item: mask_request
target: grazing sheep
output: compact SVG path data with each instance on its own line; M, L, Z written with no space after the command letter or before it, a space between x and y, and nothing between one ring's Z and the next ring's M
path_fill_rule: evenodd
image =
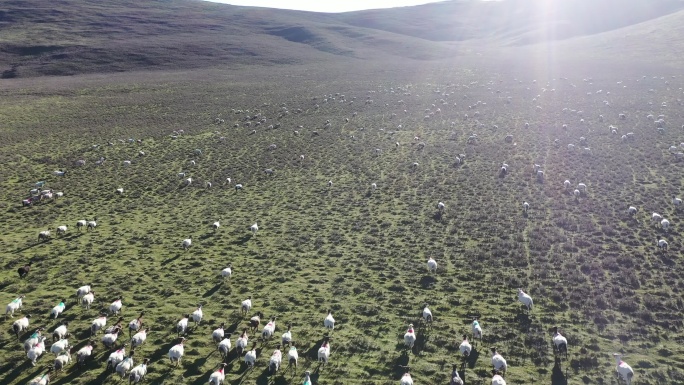
M68 227L66 225L62 225L57 227L56 231L58 235L63 235L67 233Z
M77 289L77 293L76 294L77 298L79 301L87 294L91 292L91 286L89 285L85 285Z
M637 208L633 206L630 206L627 211L630 216L634 216L637 212Z
M85 227L87 225L87 221L85 220L78 220L76 226L78 231L80 232L82 227Z
M449 385L464 385L464 383L460 376L458 372L457 365L455 364L453 365L452 366L452 372L451 372Z
M186 187L190 185L191 185L192 181L193 181L191 177L188 177L185 181L185 185Z
M533 306L533 302L532 297L527 294L520 288L518 290L518 300L523 303L526 307L528 311L531 311Z
M655 226L658 226L662 220L663 219L661 215L657 213L653 212L655 213L652 213L651 222L653 224L655 224Z
M219 229L220 225L220 221L216 221L212 224L212 229L213 227L214 231L217 231Z
M656 239L657 245L660 250L664 250L667 251L668 249L668 243L666 240L662 239L658 240L659 239Z
M186 250L192 245L192 241L191 237L188 238L183 240L182 243L182 247L185 251Z
M242 190L243 186L242 184L237 184L236 183L235 188L236 193L238 190Z
M179 343L173 346L169 351L168 355L170 360L173 365L174 363L176 367L181 364L181 360L184 354L184 344L185 338L181 336Z
M587 188L586 184L582 183L579 183L577 187L577 188L582 194L586 194Z
M41 241L47 241L49 240L51 236L51 232L49 230L45 230L40 232L39 233L38 240Z
M404 342L406 346L410 349L413 349L416 339L415 330L414 332L413 324L409 324L408 329L405 334L404 337Z
M97 226L97 218L95 218L91 221L88 221L86 225L86 227L87 231L91 231L95 229Z
M668 219L663 218L660 223L661 228L666 231L668 230L670 223Z
M622 359L622 355L618 353L614 353L613 355L616 361L616 371L617 375L621 377L625 381L626 385L631 385L634 374L633 369L626 363Z
M501 371L499 372L505 373L507 369L507 363L505 359L498 353L496 347L491 347L490 349L492 353L492 356L491 361L494 368L494 370Z
M57 171L53 171L53 175L58 176L65 176L67 172L68 171L58 170Z
M259 229L258 224L255 222L254 224L250 226L250 230L251 232L254 237Z
M677 197L673 195L672 203L676 206L674 207L678 207L682 206L682 199L678 198Z
M378 189L377 188L377 184L376 183L372 183L371 185L371 189L374 190Z
M117 194L122 195L124 193L124 189L122 188L117 188L116 190Z
M324 327L327 329L334 330L335 324L335 319L333 318L331 310L328 310L328 313L324 320Z
M9 314L9 317L13 318L13 316L14 312L22 308L23 304L23 300L25 297L25 295L21 295L15 299L10 302L6 307L6 311L5 315L6 319Z

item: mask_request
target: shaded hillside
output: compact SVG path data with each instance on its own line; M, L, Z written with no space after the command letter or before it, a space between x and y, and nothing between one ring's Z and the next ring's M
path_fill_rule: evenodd
M47 3L37 0L4 2L6 10L0 13L0 70L3 78L43 75L70 75L82 73L124 71L139 69L171 69L254 64L278 64L328 61L343 58L369 58L379 53L398 57L428 58L447 49L444 45L382 31L353 27L320 14L234 6L189 0L155 1L127 1L109 2L64 0Z
M514 45L528 44L546 40L558 40L576 36L589 35L609 31L656 18L684 9L684 3L680 0L655 0L651 1L621 0L584 0L562 1L528 0L482 1L462 0L399 8L351 12L337 15L338 19L356 26L394 32L433 41L462 41L487 38L502 39L502 43Z

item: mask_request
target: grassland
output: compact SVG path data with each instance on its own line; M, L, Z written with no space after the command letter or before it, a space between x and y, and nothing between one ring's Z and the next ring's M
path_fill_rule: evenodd
M523 62L513 57L494 66L495 60L444 62L365 63L363 68L348 62L321 66L158 72L5 81L0 102L2 246L1 299L4 305L20 294L26 294L24 313L32 313L31 326L52 330L59 323L47 318L51 308L66 296L72 343L78 348L88 342L90 322L120 294L124 297L123 317L127 323L143 310L152 334L135 356L152 358L146 383L204 383L220 359L210 338L211 331L225 321L234 337L248 319L238 316L239 303L251 294L255 311L277 316L277 338L291 322L302 358L297 373L268 377L265 366L276 341L260 344L257 368L249 373L237 359L227 369L227 383L298 383L304 370L312 370L315 384L397 384L404 365L411 365L415 383L446 383L451 364L457 362L460 335L469 331L472 316L479 316L486 336L464 374L468 384L483 383L490 369L488 346L496 346L509 362L508 383L616 384L612 351L625 352L640 384L668 384L684 382L684 369L678 359L683 338L680 216L670 199L681 190L681 163L675 162L667 147L681 143L681 78L668 67L635 65L621 73L585 62L522 71ZM42 372L53 359L49 352L32 368L6 319L0 332L0 383L21 385ZM52 379L54 384L97 384L118 382L103 371L108 352L97 339L95 356L81 372L72 366ZM182 367L171 369L166 354L175 341L174 325L189 311L204 303L205 321L190 333ZM418 344L411 353L404 352L402 338L409 321L416 324L426 301L436 316L433 327L420 329ZM321 369L314 361L324 333L323 320L329 308L337 319L330 365ZM66 195L56 202L21 208L20 201L39 179ZM570 342L570 358L554 367L550 327L560 325ZM89 282L96 292L96 306L88 312L75 304L75 289ZM562 189L564 179L588 184L588 195L577 201ZM527 316L515 298L519 286L535 297L535 309ZM674 226L666 233L648 225L653 210L665 215ZM69 225L68 235L38 243L38 231ZM568 152L567 143L579 144L579 136L586 136L593 155ZM607 128L610 123L637 136L633 143L624 143ZM666 115L667 129L659 135L646 114ZM98 219L96 231L77 233L77 219ZM267 117L265 125L245 127L246 111ZM19 280L15 270L29 260L34 264L28 279ZM235 272L231 283L222 283L218 273L231 262ZM547 180L538 184L530 167L542 164ZM436 275L428 274L425 263L430 255L440 264ZM668 239L670 252L656 252L655 237ZM246 186L239 193L223 182L227 177ZM187 188L176 175L183 170L195 181ZM496 175L502 161L512 166L505 179ZM194 246L184 252L179 243L191 235ZM629 204L640 208L635 220L625 213ZM261 229L253 238L247 228L256 221ZM532 204L528 217L522 214L522 201ZM51 175L56 169L70 170L65 178ZM215 234L209 225L218 219L223 226ZM462 166L453 164L459 153L467 154ZM447 209L440 217L435 206L441 200ZM478 134L477 144L465 144L472 132ZM172 131L183 129L186 133L173 140ZM78 158L88 161L84 167L73 166ZM514 143L503 142L507 133L514 135ZM584 111L582 117L563 108Z

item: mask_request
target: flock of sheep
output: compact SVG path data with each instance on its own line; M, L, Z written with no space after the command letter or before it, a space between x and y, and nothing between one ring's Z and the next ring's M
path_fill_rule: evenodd
M52 371L61 371L72 362L72 353L76 354L75 363L80 369L92 358L97 347L95 337L102 331L101 343L108 353L105 367L131 383L143 382L148 371L149 359L135 355L135 349L145 343L149 329L142 313L129 321L126 328L123 317L118 317L125 302L120 296L108 306L108 310L94 318L89 327L90 337L84 346L73 353L68 321L62 322L53 331L49 351L56 357L45 373L31 381L31 385L48 385ZM258 364L257 348L259 342L263 348L276 334L276 316L264 320L261 312L252 313L252 304L250 296L241 303L240 311L249 326L242 331L234 344L236 357L243 360L248 369ZM33 366L48 348L45 327L31 328L31 315L26 314L12 323L12 328L18 339L24 333L32 332L23 342L24 352ZM292 326L288 325L271 354L266 360L269 372L274 375L279 372L285 358L288 370L296 370L299 356ZM180 365L185 353L184 345L189 331L198 329L204 317L201 304L193 312L182 316L175 326L179 341L167 352L169 360L174 367ZM209 385L221 385L225 380L225 366L233 348L232 335L224 331L225 324L221 324L208 335L202 337L213 341L222 358L208 378ZM483 329L480 319L473 319L471 326L471 336L465 335L458 349L463 359L463 366L454 365L450 377L451 385L463 384L461 377L465 368L465 361L470 355L477 340L482 341ZM331 359L332 334L336 324L331 311L321 322L324 336L316 357L322 366ZM508 368L506 360L496 347L491 347L492 385L506 385L504 377ZM76 303L88 311L95 300L95 292L91 285L85 285L75 290ZM634 371L622 358L621 354L615 353L617 375L628 385L633 381ZM558 360L568 352L568 341L556 326L551 341ZM587 183L581 182L574 186L570 180L564 180L562 189L577 200L588 196ZM248 115L237 123L237 127L259 127L269 120L260 113L254 116ZM50 317L57 322L65 311L74 311L75 306L67 306L68 302L66 298L49 311ZM23 311L24 294L9 302L6 308L6 317L14 317L15 312ZM407 349L413 349L417 338L416 330L411 322L404 335L404 343ZM670 221L654 211L650 222L666 231L670 230ZM518 288L518 299L529 313L533 308L533 297ZM89 231L96 231L98 218L77 220L76 226L79 231L84 227ZM538 183L546 183L546 175L541 165L533 164L531 173ZM442 108L434 106L426 110L425 121L441 115L448 105L445 101ZM433 321L432 312L425 303L420 321L428 327ZM583 136L578 139L584 155L593 156L588 137ZM649 115L658 133L665 129L665 117ZM323 103L348 102L344 95L330 95L323 97ZM512 168L505 160L498 170L498 178L507 178ZM406 365L405 372L400 381L401 385L413 385L410 367ZM20 279L30 277L31 263L19 268ZM430 257L426 266L430 273L437 274L437 261ZM185 187L192 186L193 178L185 173L178 173ZM465 146L478 145L478 133L472 133L466 140ZM229 282L234 268L230 265L219 274ZM38 233L39 242L51 239L51 229ZM680 147L672 146L670 151L678 161L683 158ZM181 241L181 247L186 250L192 247L194 241L189 237ZM454 155L456 165L462 165L468 157L464 154ZM656 242L658 248L667 251L668 241L658 238ZM576 114L584 125L584 112L567 109L563 112ZM68 232L68 225L60 225L55 228L59 236ZM535 209L527 200L522 203L524 214ZM512 134L505 134L503 142L511 146L515 139ZM477 119L479 112L462 115L464 120ZM311 384L311 373L307 370L304 374L304 384ZM683 200L673 195L672 204L680 208ZM632 216L637 215L638 207L630 206L626 212ZM55 176L68 178L67 171L59 170L54 172ZM631 132L621 136L622 141L634 140ZM254 237L260 227L255 223L249 229ZM447 206L441 201L436 204L439 211L444 212ZM484 103L478 102L467 106L471 111ZM210 225L217 232L221 225L218 220ZM267 321L255 338L249 336L260 329L262 321ZM416 136L418 149L427 146ZM133 167L131 160L123 160L124 167ZM186 134L181 130L173 133L176 138ZM85 166L86 160L77 160L76 166ZM370 96L365 101L365 106L373 106ZM268 168L263 171L269 175L274 174L274 169ZM235 192L243 188L243 184L234 184ZM323 125L323 129L331 127L331 123L328 119ZM608 127L614 135L619 131L612 125ZM567 145L568 151L574 151L575 145L571 143ZM234 114L247 114L249 111L234 110ZM102 165L106 160L102 156L95 164ZM273 144L268 147L269 152L276 150L277 146ZM410 166L415 169L421 167L417 161ZM284 107L281 117L291 113ZM622 121L627 117L621 113L616 117ZM410 96L408 90L397 88L406 95ZM197 149L193 152L198 156L202 154L202 150ZM218 117L216 124L224 124L224 120ZM294 135L299 135L303 127L298 127ZM556 92L548 86L543 92ZM332 189L333 181L328 180L327 187ZM117 194L124 194L123 188L117 188ZM605 118L601 114L597 119L602 123ZM212 188L211 182L206 182L205 188ZM376 190L378 185L372 182L371 189ZM110 317L114 317L114 325L109 325ZM232 186L232 179L226 178L227 184ZM138 156L147 156L146 152L140 151ZM376 149L376 154L382 154L382 149ZM189 163L194 167L197 161L193 160ZM557 140L553 143L558 147L561 143ZM274 124L268 129L277 129ZM128 337L123 336L128 328ZM396 130L404 129L400 124Z

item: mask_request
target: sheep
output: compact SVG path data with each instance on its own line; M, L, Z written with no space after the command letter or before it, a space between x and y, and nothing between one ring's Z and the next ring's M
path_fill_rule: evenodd
M440 201L439 203L438 201L437 207L440 212L443 212L445 208L445 204L444 203Z
M577 187L577 188L582 194L586 194L587 187L586 184L582 183L579 183Z
M176 367L181 364L181 360L184 354L184 343L186 339L183 337L181 337L179 343L175 345L169 350L168 355L170 360L173 365L174 363Z
M663 218L662 217L660 214L654 212L653 214L652 212L651 223L656 225L657 226L659 225Z
M62 321L61 325L56 328L53 332L52 339L53 341L58 340L60 340L66 338L69 334L67 329L68 323L67 321Z
M453 365L452 366L452 371L451 373L449 385L464 385L464 383L462 379L461 379L457 369L457 365L455 364Z
M27 264L21 267L19 267L17 271L20 279L22 279L26 277L29 273L32 265L32 263L30 260Z
M523 303L526 307L528 311L531 311L533 306L533 302L532 297L527 294L520 288L518 290L518 300Z
M65 303L67 299L62 299L59 303L59 304L54 307L53 308L50 312L50 318L55 319L64 311L66 307Z
M25 341L23 345L25 352L27 352L37 344L41 340L43 328L39 328L33 333L32 333L30 337L26 340Z
M662 239L658 240L657 238L656 241L656 242L659 249L667 251L668 249L668 243L666 240Z
M147 328L143 328L132 337L130 341L132 349L141 345L146 341L147 333L148 329Z
M238 357L240 357L247 347L248 343L248 338L247 329L245 328L240 336L236 341L236 350Z
M213 336L214 340L214 341L218 343L217 348L217 349L221 355L224 360L226 359L231 349L230 333L229 333L224 337L222 333L218 342L216 339L214 334ZM216 330L221 330L221 333L224 329L218 329Z
M145 376L147 373L147 366L149 362L148 358L144 359L142 364L140 364L131 370L129 376L129 384L136 383L143 381Z
M45 346L44 342L45 338L44 336L40 336L36 345L31 348L27 353L27 357L31 362L32 366L36 366L36 361L45 351Z
M118 315L118 314L122 307L122 298L120 295L115 301L111 303L109 309L110 313L115 314L113 315Z
M129 160L124 160L123 162L123 166L127 167L131 166L132 162Z
M585 155L591 155L592 152L590 148L589 147L585 147L584 146L582 154L583 153Z
M538 170L536 174L537 180L538 182L543 183L544 179L544 171L540 170Z
M472 350L472 347L467 338L467 335L463 334L463 340L459 347L459 350L464 359L466 359L469 357Z
M249 297L241 303L241 314L245 315L250 311L252 307L251 296L247 296Z
M288 346L291 344L292 340L292 334L291 329L292 325L288 323L287 327L287 331L281 335L281 343L283 347Z
M508 172L508 168L506 166L502 166L500 169L499 174L500 177L504 177L507 173Z
M257 342L254 342L252 350L248 351L245 355L244 360L248 368L253 368L256 362L257 356L256 346Z
M117 194L122 195L124 193L124 189L122 188L117 188L116 191Z
M57 227L56 231L58 235L63 235L67 233L68 227L66 225L62 225Z
M53 175L58 176L65 176L67 172L68 171L62 170L55 170L57 171L53 171Z
M288 367L292 366L295 371L296 371L298 360L298 353L295 345L296 345L295 341L291 341L290 344L290 348L288 352Z
M133 355L134 357L134 350L132 350L128 356L122 357L121 361L116 364L113 369L119 376L123 379L129 371L133 368L134 362Z
M513 141L513 136L509 134L510 135L506 135L505 140L506 143L512 143Z
M214 372L210 375L209 381L209 385L222 385L225 379L225 373L224 375L225 366L228 364L224 363L220 363L219 366L218 370Z
M71 348L68 348L68 349L60 353L55 359L53 363L53 366L56 371L60 371L61 370L68 365L71 361Z
M23 300L25 297L25 295L21 295L15 299L10 302L6 307L6 311L5 316L7 318L8 314L10 318L14 318L13 317L14 312L22 308L23 304Z
M232 276L232 264L229 264L228 267L224 268L221 272L222 279L225 281L230 281L230 280Z
M20 333L27 331L29 326L29 320L31 316L32 315L28 314L27 315L15 321L12 325L12 329L15 334L17 337L18 340L19 338Z
M187 333L188 327L188 323L190 316L189 314L186 314L179 320L176 326L176 330L179 337Z
M570 189L571 183L569 180L565 180L564 183L564 187L566 191Z
M668 219L663 218L660 223L661 228L666 231L668 230L670 223Z
M191 178L193 177L188 177L184 182L186 187L192 184L193 179Z
M264 173L268 175L272 175L274 174L274 170L269 168L270 169L266 169L265 168Z
M85 285L77 289L77 291L76 295L79 302L86 294L90 293L91 290L91 286L89 285Z
M673 195L672 203L676 206L674 207L678 207L682 206L682 199L678 198L677 197Z
M622 113L621 114L620 112L619 117L621 120L625 120L626 119L626 115Z
M630 216L634 216L637 212L637 208L633 206L630 206L627 211Z
M503 377L502 377L500 372L496 370L492 370L492 375L493 375L491 384L494 385L506 385L506 382Z
M476 339L478 339L482 340L482 329L477 318L474 318L471 326L473 337L473 343L475 343Z
M622 359L622 355L618 353L614 353L613 355L616 361L616 371L617 375L623 379L627 385L631 385L634 374L633 369L626 363Z
M424 306L422 313L422 317L424 322L427 324L431 324L433 320L433 316L432 313L428 307L428 306L427 302Z
M376 183L372 183L371 185L371 189L374 190L378 189L377 188L377 184Z
M243 186L242 184L237 184L236 183L235 188L236 193L238 190L242 190Z
M192 245L192 241L191 237L187 237L189 238L183 240L182 243L182 247L185 251L186 250Z
M106 362L106 370L111 370L113 373L117 367L124 359L126 355L125 348L125 344L121 348L116 350L110 354Z
M404 366L405 372L400 381L400 385L413 385L413 381L410 372L410 367L406 366L405 368Z
M406 332L404 336L404 342L405 346L409 349L413 349L416 339L415 330L414 332L413 324L409 324Z
M91 336L91 337L96 334L97 334L99 330L104 329L105 325L106 327L107 318L106 314L102 313L99 317L92 321L90 328Z
M29 385L48 385L50 381L50 377L49 375L55 367L51 366L47 368L47 372L45 374L36 377L30 381Z
M255 222L254 224L250 226L250 231L252 232L252 236L255 236L257 232L259 229L258 224Z
M87 225L87 221L85 220L78 220L76 224L76 226L79 232L81 231L81 228L86 226Z
M94 301L94 291L90 291L90 292L84 295L80 300L81 305L87 310L89 310L91 305Z
M330 180L327 182L327 186L330 188L331 188L333 184L332 180Z
M90 342L86 346L82 347L77 353L76 351L76 363L77 363L79 367L83 367L85 365L85 361L93 354L93 344L94 343Z
M269 361L269 371L272 375L273 374L277 373L280 368L282 361L282 355L281 346L279 343L276 347L276 348L272 354Z
M49 240L51 236L51 232L49 230L40 231L38 237L39 241L47 241Z
M130 339L132 333L137 331L141 328L143 323L142 319L145 313L144 311L140 313L139 317L129 322L128 327L129 333L129 337Z
M328 310L328 313L324 320L324 327L327 329L334 330L335 324L335 319L333 318L331 310Z
M322 362L324 364L323 365L327 364L329 359L330 353L330 339L327 335L324 339L324 341L321 346L318 350L318 362Z
M87 231L91 231L95 229L97 226L97 218L95 218L91 221L88 221L86 225L86 227Z
M569 151L573 151L575 148L574 144L568 144L567 147Z
M567 339L559 333L559 329L556 325L553 329L554 334L553 338L554 348L554 353L560 355L564 354L567 360Z
M492 356L491 361L494 368L494 370L500 371L503 373L505 373L507 369L507 365L506 361L497 351L496 347L491 347L490 349L492 353Z
M427 267L429 272L434 273L436 273L438 265L437 264L435 260L431 257L430 257L427 262Z
M202 305L198 305L198 307L191 315L192 318L195 324L195 327L199 326L203 317Z

